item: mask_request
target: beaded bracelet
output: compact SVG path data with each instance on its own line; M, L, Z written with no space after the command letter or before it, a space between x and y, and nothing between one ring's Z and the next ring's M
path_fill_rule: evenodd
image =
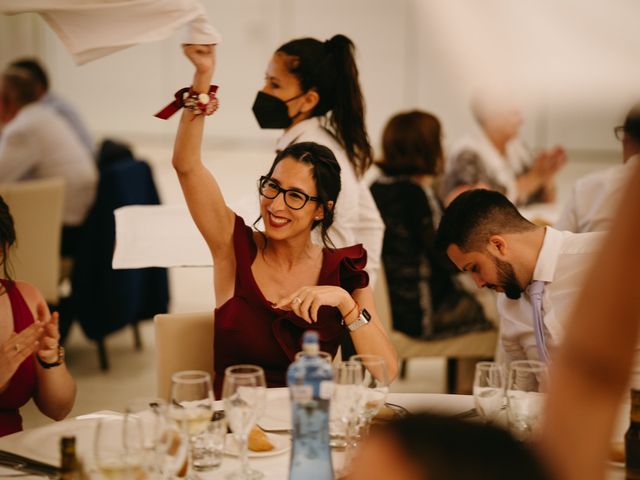
M181 108L187 108L195 115L199 115L203 114L208 116L214 113L219 108L219 101L216 95L218 85L211 85L208 93L198 93L194 91L192 87L186 87L179 90L174 94L175 100L153 116L163 119L168 119Z

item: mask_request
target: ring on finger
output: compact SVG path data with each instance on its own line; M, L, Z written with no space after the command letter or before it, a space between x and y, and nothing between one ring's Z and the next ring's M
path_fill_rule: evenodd
M301 304L302 302L302 300L298 297L296 295L292 301L292 303L297 304Z
M18 343L17 342L14 346L16 353L19 353L21 349L21 345Z

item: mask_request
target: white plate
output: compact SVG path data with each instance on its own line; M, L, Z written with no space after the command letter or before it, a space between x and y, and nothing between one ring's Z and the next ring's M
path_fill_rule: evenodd
M269 390L265 407L264 412L257 423L264 429L271 430L291 430L291 407L288 388L277 389Z
M289 451L291 447L291 439L287 436L278 435L266 433L269 440L274 446L273 450L256 452L248 450L248 457L253 458L268 457L277 455ZM228 433L225 440L225 454L232 456L239 456L239 450L234 436L232 433Z
M114 412L103 412L94 414L80 416L76 418L62 421L41 427L26 430L12 437L10 445L1 444L0 448L43 462L53 465L60 465L60 439L65 436L75 436L78 456L84 459L88 460L93 458L93 447L94 431L99 419L107 417L120 416L122 415Z

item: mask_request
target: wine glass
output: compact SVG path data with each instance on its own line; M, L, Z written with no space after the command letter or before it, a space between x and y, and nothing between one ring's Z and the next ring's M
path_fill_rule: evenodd
M504 404L504 396L506 377L502 364L494 362L478 362L475 367L473 390L474 401L476 410L479 416L487 423L495 422Z
M249 467L247 454L248 436L250 431L261 415L266 401L266 384L264 372L261 367L253 365L237 365L226 368L223 386L223 397L227 421L234 435L240 451L240 469L226 477L230 479L249 479L253 480L262 478L264 474Z
M213 414L213 394L210 374L204 371L191 370L174 373L171 378L172 382L171 391L171 403L169 409L169 418L178 424L182 431L188 436L190 445L193 445L194 438L205 430ZM197 480L198 476L192 470L191 454L188 454L188 478Z
M359 363L347 361L348 362L342 362L334 367L334 388L330 405L330 421L331 447L345 448L352 439L353 430L357 423L358 411L358 407L360 400L362 380L362 370Z
M145 453L141 433L141 428L138 418L126 415L121 417L108 417L99 419L94 435L94 457L96 465L102 477L107 480L145 478Z
M548 383L548 372L546 363L534 360L515 361L510 364L507 385L507 409L509 425L514 434L525 440L529 439L531 435L536 434L540 424Z
M361 386L361 396L359 404L360 409L359 413L361 420L363 434L368 436L371 421L384 405L388 392L388 387L389 383L385 359L379 355L367 354L355 355L350 358L350 362L356 362L360 367L362 377Z

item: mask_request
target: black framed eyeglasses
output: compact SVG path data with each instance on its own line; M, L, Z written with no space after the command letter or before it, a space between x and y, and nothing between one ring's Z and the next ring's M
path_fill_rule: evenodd
M269 177L265 176L261 176L258 183L259 194L269 199L274 199L281 193L283 194L285 203L288 207L294 210L302 209L310 200L312 201L319 202L319 197L311 196L297 190L291 189L284 189L275 181Z
M617 140L621 141L624 139L625 131L624 126L618 126L614 128L614 134Z

